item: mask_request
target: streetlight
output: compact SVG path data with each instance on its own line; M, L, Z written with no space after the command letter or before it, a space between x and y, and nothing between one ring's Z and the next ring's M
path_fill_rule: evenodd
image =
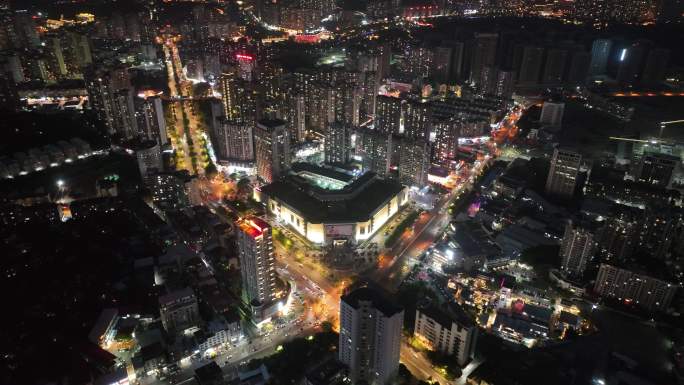
M56 183L57 187L62 188L64 186L65 182L61 179L57 180Z

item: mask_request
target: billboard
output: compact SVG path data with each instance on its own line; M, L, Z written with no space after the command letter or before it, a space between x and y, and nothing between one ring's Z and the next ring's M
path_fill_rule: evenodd
M338 224L330 225L325 225L325 235L326 239L333 238L351 238L354 234L354 224Z

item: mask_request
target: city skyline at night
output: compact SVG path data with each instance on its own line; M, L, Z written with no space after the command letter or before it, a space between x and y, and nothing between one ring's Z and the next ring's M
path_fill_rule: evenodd
M427 385L539 385L684 384L684 111L684 2L675 0L0 0L0 224L2 288L7 298L0 345L0 383L30 385Z

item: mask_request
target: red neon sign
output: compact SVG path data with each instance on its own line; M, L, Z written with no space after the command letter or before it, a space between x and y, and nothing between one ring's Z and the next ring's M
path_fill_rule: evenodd
M241 54L236 54L236 56L238 59L253 60L254 58L252 56Z

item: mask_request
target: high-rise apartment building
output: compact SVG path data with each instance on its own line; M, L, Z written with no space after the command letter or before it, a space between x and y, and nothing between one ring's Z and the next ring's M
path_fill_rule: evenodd
M428 141L424 139L415 139L403 136L394 136L391 142L393 157L396 161L396 165L398 170L398 177L401 183L411 186L416 186L421 187L427 184L427 172L429 167L430 149Z
M511 70L502 70L498 70L495 84L493 90L492 90L495 95L509 100L512 96L514 91L515 77L515 73Z
M590 53L585 51L580 47L572 53L565 83L567 84L576 85L583 84L586 80L589 74L589 70L591 59Z
M460 135L461 127L462 123L458 120L453 118L445 118L433 123L433 128L435 132L435 141L433 145L433 153L432 161L443 164L448 161L455 159L458 146L458 139Z
M438 81L442 82L446 82L450 79L452 68L453 47L447 46L439 46L434 49L434 55L433 59L431 72L433 77Z
M112 116L113 118L114 130L121 138L130 139L139 136L138 125L135 112L135 104L133 90L131 89L121 89L114 92L112 102L113 100Z
M157 96L152 97L136 98L136 113L138 121L138 127L142 136L146 139L155 141L161 146L168 144L168 140L166 123L163 106L161 98Z
M409 138L428 140L432 122L432 111L430 103L419 100L409 99L404 103L403 120L403 131L401 124L399 133Z
M588 262L593 256L596 249L596 245L593 232L589 229L577 223L570 222L566 224L564 235L561 244L560 252L561 262L561 270L566 273L572 276L581 277L585 270Z
M169 294L159 297L160 313L162 324L165 330L170 333L181 332L190 327L199 325L201 319L199 314L198 303L196 296L191 288L186 288L169 293Z
M264 305L271 304L275 299L276 280L275 263L275 254L270 225L258 217L249 217L237 223L237 240L243 289L249 301Z
M244 122L238 122L226 120L220 120L216 127L216 132L214 136L216 152L219 159L225 160L248 161L254 160L254 146L253 129L252 125Z
M558 127L561 126L565 107L565 103L559 102L552 102L546 101L543 105L540 118L540 123Z
M141 176L144 178L150 173L156 171L163 171L163 160L160 146L157 142L150 140L142 142L135 148L136 158Z
M256 118L256 102L255 93L253 89L252 84L242 79L236 73L228 72L221 75L220 80L224 110L224 115L227 120L237 122L253 123Z
M126 139L130 139L138 135L138 123L135 112L135 104L133 92L130 86L130 80L117 69L105 70L92 70L86 71L86 86L89 96L89 102L92 109L95 110L99 120L102 121L110 134L115 134L121 138Z
M163 210L175 210L187 207L190 203L188 196L188 183L193 179L187 171L177 171L175 172L157 172L153 173L146 178L145 183L151 192L154 204Z
M494 33L476 33L472 42L471 52L470 75L470 81L472 82L479 83L483 68L488 66L491 67L495 66L496 62L497 49L499 40L499 35Z
M556 148L554 151L546 183L545 190L547 194L567 199L572 197L574 194L581 161L582 158L580 154L572 151Z
M334 122L328 125L325 135L324 150L325 162L331 164L344 164L348 162L351 152L351 130L346 124L339 122Z
M361 129L356 131L356 139L355 143L356 151L356 155L360 156L362 160L363 171L372 171L381 176L385 176L388 174L392 155L392 135L367 129Z
M431 304L417 309L415 321L414 336L431 350L439 352L449 356L455 356L458 365L464 366L473 358L478 334L478 327L466 313L456 305L448 306L444 309Z
M288 128L290 132L290 137L296 142L302 142L306 140L306 100L305 95L299 93L287 94L287 118Z
M339 360L349 367L349 376L353 384L364 382L370 384L386 385L398 372L404 310L395 305L379 292L369 288L358 288L341 297L340 310Z
M374 129L379 132L387 134L395 134L401 132L401 124L403 107L403 103L402 99L394 97L382 95L376 97L376 112Z
M597 250L600 254L603 261L609 261L613 264L615 261L622 262L627 261L631 256L638 242L639 223L636 217L626 213L614 215L607 219L601 228L597 233Z
M670 183L674 172L681 160L678 156L671 155L652 152L648 152L643 154L634 167L634 176L636 180L646 183L663 187L667 187Z
M404 55L404 72L414 78L422 78L431 76L433 68L434 56L434 51L430 48L424 45L416 46L407 43Z
M290 136L285 126L285 122L278 119L271 120L261 120L256 124L254 132L254 145L257 174L264 182L270 183L285 173L289 168L291 160L290 147Z
M594 291L601 296L616 298L627 303L632 303L638 306L651 311L656 310L664 311L668 308L679 286L663 280L644 274L639 273L607 264L601 264L594 287Z
M589 70L589 75L594 76L602 75L606 73L612 46L612 41L608 39L598 39L593 42L591 52L591 58Z

